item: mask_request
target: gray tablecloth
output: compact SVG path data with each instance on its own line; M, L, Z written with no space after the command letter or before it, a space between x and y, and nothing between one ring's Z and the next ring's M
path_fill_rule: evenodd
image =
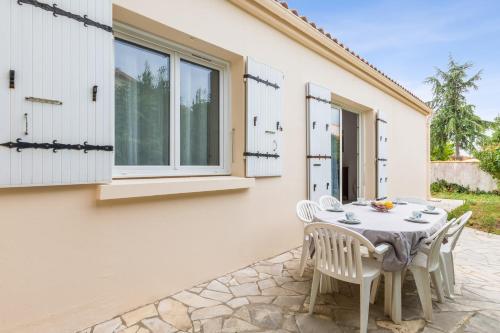
M414 204L408 204L406 205L397 205L394 209L387 213L381 213L374 210L369 206L363 206L345 205L343 210L354 212L357 218L361 220L361 224L353 225L349 225L338 222L339 219L345 217L345 213L336 213L324 211L318 212L315 217L315 222L324 222L337 224L360 233L369 240L376 246L382 243L386 243L391 245L391 249L385 254L383 261L383 269L386 271L399 271L409 264L416 254L422 240L428 237L441 228L447 222L447 214L443 209L438 209L439 215L422 214L429 223L423 224L414 223L403 220L410 216L412 211L423 210L425 206Z

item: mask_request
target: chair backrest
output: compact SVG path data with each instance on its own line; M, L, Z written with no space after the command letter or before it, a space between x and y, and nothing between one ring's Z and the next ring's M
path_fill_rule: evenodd
M447 238L450 243L450 247L452 251L454 249L461 234L465 226L472 215L472 211L468 211L458 218L451 226L447 233Z
M366 247L371 254L375 251L374 245L367 239L358 233L340 226L328 223L311 223L305 229L305 233L310 235L314 241L315 249L315 267L321 272L337 279L353 283L361 283L362 277L362 261L361 246Z
M429 238L433 240L430 243L430 249L428 253L427 263L427 267L429 271L434 271L439 267L440 251L443 240L452 224L453 223L447 223Z
M332 196L328 195L325 195L320 197L319 202L320 205L323 210L328 209L326 208L331 208L337 203L341 204L339 200L336 198Z
M426 200L421 198L413 197L398 197L400 200L405 201L409 203L419 204L423 205L427 205L430 203Z
M318 203L308 200L302 200L297 203L296 210L297 216L305 223L309 223L313 222L314 218L316 212L321 211L321 208Z

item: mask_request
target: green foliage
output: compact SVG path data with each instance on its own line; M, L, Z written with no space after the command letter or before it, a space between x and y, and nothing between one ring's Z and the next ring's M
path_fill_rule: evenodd
M438 146L436 145L432 146L431 155L431 160L434 161L445 161L450 160L454 152L453 144L451 143L447 143L446 145L442 146Z
M473 194L489 194L500 195L500 191L495 191L489 192L478 190L472 190L468 187L465 187L461 185L453 183L449 183L441 179L431 184L431 192L442 193L450 193Z
M425 82L431 85L434 97L430 104L434 111L431 126L431 149L441 154L445 151L447 143L452 142L454 146L456 159L460 156L460 149L465 149L470 151L474 150L475 144L483 138L484 127L484 123L474 112L475 106L467 103L465 95L470 89L478 89L477 83L481 78L481 70L469 78L467 72L472 67L471 63L458 64L450 55L447 72L438 68L435 75L427 78Z
M481 144L481 149L475 152L475 156L480 162L479 166L483 171L487 172L493 176L500 184L500 117L496 117L494 121L490 126L493 132L491 136L484 139Z
M474 213L469 221L468 226L473 228L500 235L500 194L494 194L456 193L446 192L433 192L433 196L437 198L442 198L464 200L464 204L449 213L448 218L455 218L460 216L466 212L471 210Z

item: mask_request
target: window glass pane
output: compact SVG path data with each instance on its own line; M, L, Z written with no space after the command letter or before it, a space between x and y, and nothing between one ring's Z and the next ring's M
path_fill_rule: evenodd
M186 61L181 59L180 79L180 165L219 165L219 71Z
M169 56L140 46L119 40L115 40L115 165L169 165L170 123L170 67Z
M340 137L341 133L340 118L341 111L337 108L332 108L332 118L330 127L331 133L331 153L332 185L331 189L332 191L331 195L340 200L340 156L341 152L340 147Z

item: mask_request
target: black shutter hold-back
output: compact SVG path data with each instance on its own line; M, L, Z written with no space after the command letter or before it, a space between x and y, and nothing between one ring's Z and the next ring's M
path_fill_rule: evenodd
M11 89L15 89L15 70L10 70L9 73L9 88Z
M0 144L2 146L12 149L16 149L16 151L20 152L24 149L51 149L55 154L59 150L82 150L86 153L93 150L96 151L113 151L113 145L89 145L86 140L83 144L66 144L58 143L57 140L53 140L52 143L46 143L26 142L22 141L20 137L14 142L8 142Z
M92 89L92 101L95 102L96 102L97 98L97 96L98 86L96 85L94 85Z
M81 16L64 10L59 8L56 4L51 5L46 3L40 2L36 0L17 0L18 5L27 4L40 8L47 11L52 12L54 17L63 16L70 18L83 23L85 27L89 26L93 26L97 28L102 29L108 32L113 32L112 27L89 19L87 15Z

